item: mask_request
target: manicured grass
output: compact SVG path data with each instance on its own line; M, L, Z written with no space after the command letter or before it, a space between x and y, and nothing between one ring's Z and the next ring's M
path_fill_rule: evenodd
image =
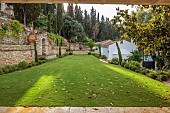
M170 87L169 87L158 81L149 78L118 66L103 63L94 57L89 55L74 55L72 56L68 56L64 58L58 59L39 66L34 67L26 70L20 71L5 75L0 76L0 106L161 106L170 106Z

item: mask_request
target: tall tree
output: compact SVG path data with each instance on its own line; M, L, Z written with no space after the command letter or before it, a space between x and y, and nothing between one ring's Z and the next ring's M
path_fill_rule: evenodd
M52 31L51 18L52 20L51 16L51 12L48 12L48 16L47 29L47 30L50 34Z
M82 12L80 5L78 11L79 11L79 15L78 22L82 24L83 26L83 10Z
M98 41L102 41L105 40L105 34L104 36L105 28L105 20L103 15L102 14L101 21L99 27L98 40Z
M61 35L61 31L63 27L63 17L62 19L63 13L63 4L57 4L57 24L58 34Z
M41 12L41 4L24 4L14 3L16 4L11 4L13 7L15 19L19 20L19 21L25 25L28 23L34 22L39 16Z
M72 3L70 4L69 2L67 9L67 11L68 15L72 17L73 19L74 17L74 8Z
M85 10L84 24L84 28L85 34L89 37L93 36L92 35L91 21L90 15L86 13L88 12Z
M120 48L117 42L116 41L116 45L118 52L119 62L120 66L122 61L122 56Z
M90 15L91 15L91 26L92 28L91 29L94 29L95 28L96 24L96 10L92 7ZM95 39L95 35L94 30L93 30L93 34L92 32L91 37L93 37L93 39Z
M41 4L41 7L43 11L43 14L47 16L48 14L48 12L55 13L56 5L54 4Z
M91 20L92 28L96 23L96 10L92 7L90 15L91 16Z
M92 31L91 28L91 23L90 16L87 12L87 10L84 10L84 16L83 25L85 33L89 38L90 36Z
M130 14L128 14L128 10L118 10L118 16L116 16L113 20L115 24L122 19L119 17L122 17L123 18L123 22L118 26L117 26L122 35L121 34L121 39L124 39L128 37L128 38L133 39L133 41L137 44L139 48L143 49L145 54L149 54L153 56L153 59L157 54L160 59L161 56L164 60L165 58L165 63L164 68L170 68L170 31L169 33L170 25L170 15L169 10L170 12L170 7L168 6L146 6L150 8L148 9L151 14L152 14L151 19L148 20L150 21L146 21L146 24L143 24L139 23L137 16L137 13L139 12L133 12ZM147 8L145 6L141 6L142 8L140 9L145 9Z
M97 20L98 24L100 21L99 17L100 19L99 11L97 16Z
M76 3L75 10L75 18L74 16L75 20L77 20L78 22L79 18L79 12L78 5Z
M99 30L99 23L97 22L93 27L92 29L93 33L93 39L94 41L98 41L96 38L97 34L98 36Z
M54 15L54 23L53 21L54 25L53 24L54 28L54 34L58 35L56 34L58 34L57 31L57 15Z
M63 21L64 25L63 28L62 33L65 38L71 42L71 40L75 40L75 38L81 38L82 37L84 33L83 32L83 26L79 23L77 23L79 22L75 20L68 15L64 15L63 17Z

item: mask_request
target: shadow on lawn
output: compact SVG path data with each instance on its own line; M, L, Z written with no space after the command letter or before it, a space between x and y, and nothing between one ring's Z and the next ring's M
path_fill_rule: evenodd
M36 107L36 103L42 99L43 99L43 96L48 95L50 95L47 93L43 91L46 91L48 87L53 87L53 81L57 82L57 78L54 78L54 76L48 74L51 74L45 71L52 67L52 65L48 67L47 68L48 63L44 64L39 66L33 67L30 69L19 71L5 75L0 76L0 81L1 79L0 86L0 106L29 106L35 105ZM42 106L39 104L37 104L37 106ZM40 95L43 94L45 95ZM32 104L33 103L35 104Z
M147 96L152 95L153 97L153 98L157 99L158 104L160 104L162 106L170 106L170 87L169 87L162 83L156 80L154 80L138 73L134 72L133 72L130 70L126 69L122 67L112 65L108 64L103 64L103 66L122 75L126 78L124 79L130 79L130 81L131 81L137 85L137 88L143 89L146 93L145 93L146 95ZM152 84L153 82L153 81L157 84ZM140 92L140 93L144 93L145 92ZM126 70L128 71L125 71ZM134 74L131 74L132 73ZM137 92L136 93L137 95Z

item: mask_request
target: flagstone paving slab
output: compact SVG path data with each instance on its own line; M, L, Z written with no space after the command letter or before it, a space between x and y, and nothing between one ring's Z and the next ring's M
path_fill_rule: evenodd
M86 113L86 108L84 107L71 107L70 109L70 113Z
M161 107L163 108L157 107L0 107L0 113L170 113L170 107Z

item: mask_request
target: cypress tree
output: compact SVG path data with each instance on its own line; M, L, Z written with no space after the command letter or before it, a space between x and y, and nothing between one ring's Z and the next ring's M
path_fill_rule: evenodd
M62 43L62 39L60 40L59 49L59 56L61 56L61 49Z
M100 22L99 17L99 11L98 13L97 18L98 24Z
M47 30L50 34L52 29L51 22L51 12L48 12L48 19L47 26Z
M76 5L75 8L75 20L79 21L77 20L79 20L79 12L78 5Z
M38 57L37 52L36 41L34 41L34 46L35 58L35 62L38 62Z
M68 15L72 17L73 19L74 17L74 13L73 4L71 3L72 4L68 4L67 11Z
M119 60L119 64L121 65L122 60L122 56L118 43L116 41L116 44L118 52Z
M81 9L80 5L78 11L79 11L78 14L79 12L79 17L78 22L82 24L83 24L83 13L82 15L83 11Z
M99 55L101 58L101 45L99 43Z
M54 19L54 34L58 35L57 34L57 16L55 16Z
M62 16L63 10L63 5L61 4L57 4L57 24L58 34L61 35L61 31L63 27L63 20Z

